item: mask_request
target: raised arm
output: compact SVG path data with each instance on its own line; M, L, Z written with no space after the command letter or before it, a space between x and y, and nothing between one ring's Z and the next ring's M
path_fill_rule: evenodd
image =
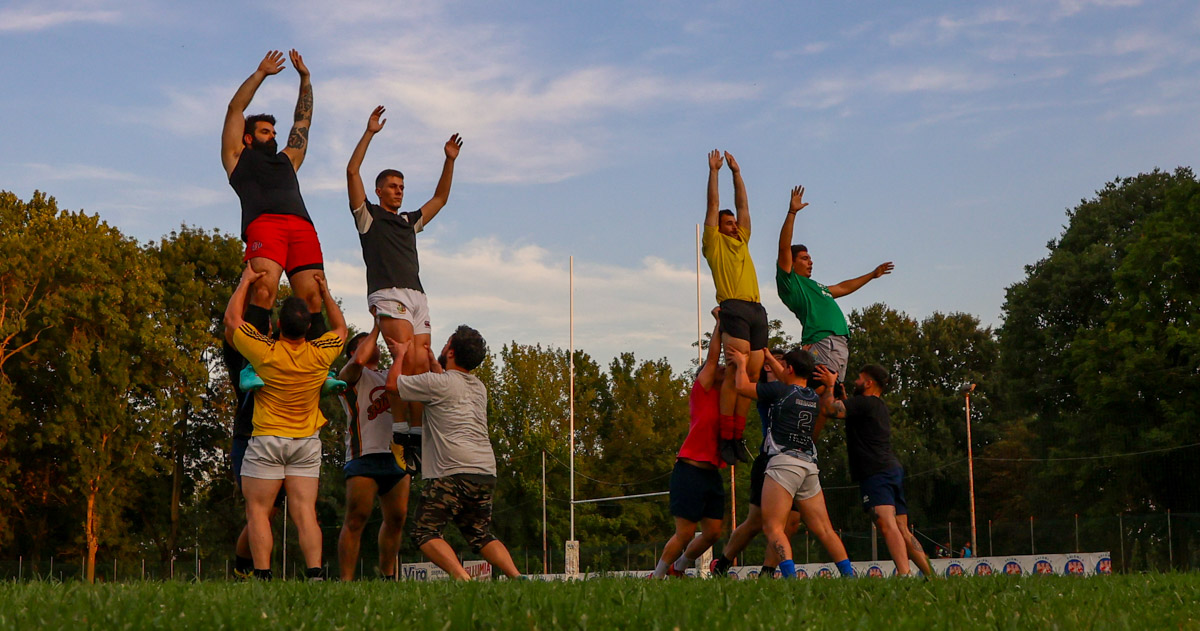
M715 227L719 225L718 217L719 213L719 183L718 179L719 171L723 163L723 159L721 153L715 149L708 154L709 170L707 189L707 205L705 221L705 225Z
M310 74L300 54L294 49L289 52L289 56L300 77L299 93L294 115L294 122L289 135L287 146L283 151L289 158L295 169L299 169L304 160L308 146L309 132L313 110L313 93L310 78Z
M363 368L370 359L377 344L380 331L376 322L369 335L360 342L351 358L343 367L339 373L339 379L352 385L360 379Z
M343 342L347 340L348 328L344 316L336 301L329 292L327 281L323 273L318 273L315 277L325 306L329 321L330 330L338 335Z
M889 274L893 271L894 267L893 263L889 261L881 264L871 271L859 277L843 281L835 285L828 287L833 298L839 298L854 292L873 279Z
M727 352L736 368L735 373L735 388L738 394L752 399L757 400L757 389L756 384L750 381L746 368L747 355L737 349L729 348Z
M421 212L423 225L427 225L447 203L453 178L454 164L459 154L463 142L457 133L451 136L444 146L445 158L441 175L437 184L433 197L420 208Z
M243 139L245 131L245 122L244 113L261 84L267 76L276 74L283 69L283 54L278 51L269 51L260 63L258 68L240 85L228 106L222 133L222 146L221 153L222 163L229 177L237 163L244 146Z
M711 335L708 351L705 362L701 367L696 380L705 390L711 390L714 384L716 371L721 351L721 330L719 316L720 307L715 307L712 312L713 316L717 319L714 329Z
M369 118L365 132L353 151L347 167L347 176L350 209L357 209L366 202L366 193L360 170L369 145L375 134L382 130L386 120L380 117L386 112L384 106L380 105L375 108Z
M735 201L736 217L739 227L743 229L749 234L751 230L751 223L746 190L740 171L740 167L733 156L728 152L724 152L725 160L729 167L732 173Z
M797 186L792 189L789 208L781 229L778 248L777 263L778 267L787 273L792 271L794 258L791 251L794 223L797 213L809 204L803 202L804 186Z
M825 385L820 400L821 423L823 427L824 419L833 418L846 418L846 413L844 402L833 397L834 385L837 379L837 373L833 371L824 365L818 365L815 377L820 383Z
M826 409L830 406L834 399L832 394L833 386L827 386L821 392L819 404L819 411L817 417L814 422L812 436L814 440L818 438L826 423L830 415L826 413ZM821 368L826 368L822 365Z
M232 333L245 323L243 317L248 290L252 284L267 273L265 271L256 273L251 266L247 264L236 288L230 298L223 319L226 339L232 342Z

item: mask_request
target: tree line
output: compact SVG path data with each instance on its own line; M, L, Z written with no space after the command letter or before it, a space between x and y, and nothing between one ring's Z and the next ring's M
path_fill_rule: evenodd
M914 523L967 522L965 385L975 383L971 412L979 519L1200 510L1194 481L1200 477L1200 296L1200 181L1184 167L1114 180L1067 212L1067 226L1005 295L1002 326L994 330L969 313L935 313L921 320L879 303L850 313L851 369L869 362L882 363L894 377L888 395L895 447L910 477L908 502ZM141 244L92 214L61 209L43 192L28 200L0 191L0 467L0 558L76 558L93 578L97 559L174 558L190 545L228 552L244 517L228 460L233 399L220 359L220 317L241 269L242 243L233 235L184 226L159 240ZM495 504L497 534L513 548L542 548L542 462L546 462L548 546L559 551L569 531L568 361L575 365L576 497L599 498L665 490L674 456L688 428L687 396L693 372L625 352L603 364L584 352L513 341L498 346L477 373L489 388L489 420L500 472ZM650 500L577 505L575 532L586 548L657 542L670 532L666 501ZM849 479L842 427L830 423L817 444L832 521L841 528L868 528ZM327 533L341 522L344 416L336 399L325 397L321 406L332 423L323 434L326 455L318 514ZM772 345L794 345L790 318L772 322ZM736 494L743 515L749 471L737 471ZM756 413L752 411L746 439L759 440ZM1188 551L1197 547L1195 528L1182 534Z

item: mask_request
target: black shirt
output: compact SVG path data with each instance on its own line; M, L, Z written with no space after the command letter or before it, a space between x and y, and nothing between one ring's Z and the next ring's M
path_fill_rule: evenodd
M844 402L846 413L846 432L850 471L852 480L858 482L873 474L902 466L891 448L890 437L890 416L886 405L881 398L874 396L852 396Z
M354 210L364 261L367 271L368 294L387 288L411 289L424 292L419 277L419 263L416 244L416 234L423 226L421 210L408 212L392 213L375 204L365 202L364 207Z
M240 373L247 363L244 357L226 341L222 346L223 362L229 374L231 386L235 395L236 408L233 426L233 438L251 438L253 431L253 423L254 395L250 392L243 392L240 387Z
M816 462L817 456L812 434L819 409L819 398L813 389L777 382L759 382L756 387L759 403L767 405L768 426L765 438L765 452L769 455L785 454L810 462Z
M229 178L230 185L238 195L242 208L241 229L242 240L246 240L246 230L250 223L260 216L266 214L294 215L312 223L301 195L295 168L286 154L281 152L273 156L268 156L257 150L248 147L243 149L236 165Z

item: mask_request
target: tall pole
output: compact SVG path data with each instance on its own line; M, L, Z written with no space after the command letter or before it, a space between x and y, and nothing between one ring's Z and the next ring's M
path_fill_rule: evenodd
M968 461L969 493L969 505L971 533L970 540L971 548L973 552L977 550L975 501L973 467L973 452L971 428L970 397L971 393L975 388L975 384L969 384L964 391L966 407L966 418Z
M573 320L574 309L573 300L573 255L569 259L569 367L569 420L570 480L570 541L576 541L575 534L575 478L574 457L575 453L574 400L574 361Z
M546 466L545 451L543 448L541 457L542 463L542 505L543 555L543 574L548 574L548 563L547 559L548 547L547 520L546 495L547 488L546 481Z
M698 366L702 365L703 361L702 334L701 295L701 269L700 265L701 255L701 228L698 223L696 226L696 302L697 324L697 338Z

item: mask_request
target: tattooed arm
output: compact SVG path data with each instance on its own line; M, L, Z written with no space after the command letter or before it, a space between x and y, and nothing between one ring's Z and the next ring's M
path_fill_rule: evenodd
M300 88L294 116L294 122L289 135L287 145L283 152L288 155L295 169L299 169L304 160L308 146L309 132L313 109L313 95L309 72L300 54L294 49L289 52L289 56L300 77Z

